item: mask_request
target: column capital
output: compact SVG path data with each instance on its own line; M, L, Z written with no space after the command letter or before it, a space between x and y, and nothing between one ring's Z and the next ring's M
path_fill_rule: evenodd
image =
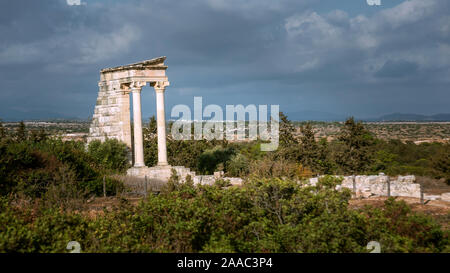
M130 88L132 92L140 92L143 86L144 86L148 83L140 81L139 81L134 81L130 83L129 88Z
M132 91L133 92L140 92L143 86L144 86L148 83L147 82L137 81L133 81L131 82L123 83L120 85L121 89L128 92Z
M156 92L164 92L165 88L166 87L170 85L170 82L168 81L155 81L157 82L153 82L152 85L154 88Z

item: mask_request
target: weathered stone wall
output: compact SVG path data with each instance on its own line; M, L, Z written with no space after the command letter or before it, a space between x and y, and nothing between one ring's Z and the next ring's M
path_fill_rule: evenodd
M370 195L374 194L377 195L384 196L388 195L388 181L389 177L385 175L372 175L368 176L355 176L356 186L356 191L361 193L364 195ZM420 188L420 184L415 183L415 176L400 176L395 179L390 180L390 192L391 196L398 196L413 197L420 198L421 189ZM350 176L345 177L341 186L346 188L353 189L353 178Z
M223 172L217 172L213 175L196 175L196 173L188 168L181 166L156 166L152 167L131 168L127 171L127 175L142 178L146 178L152 180L157 180L162 182L166 182L170 179L172 172L173 168L176 172L181 182L185 182L188 175L190 176L196 186L197 184L208 185L213 185L217 179L222 179L228 181L233 185L242 185L243 179L235 177L223 177Z
M107 138L114 138L126 143L130 150L132 146L131 137L130 104L129 93L125 90L120 90L120 83L117 81L110 81L108 82L100 82L98 96L91 125L88 139L88 143L93 140L99 140L103 141Z
M415 183L416 179L414 175L404 176L399 176L394 180L383 174L379 175L361 175L355 176L355 185L353 185L353 176L344 176L342 184L336 188L347 188L351 190L355 190L357 194L367 197L372 195L383 196L388 196L388 178L390 181L390 196L399 196L421 198L421 189L420 184ZM318 178L312 178L308 181L314 186L318 181Z

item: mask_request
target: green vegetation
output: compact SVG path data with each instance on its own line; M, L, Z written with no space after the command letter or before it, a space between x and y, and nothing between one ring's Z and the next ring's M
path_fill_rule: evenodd
M103 143L92 142L87 150L83 142L65 141L58 139L51 139L44 136L37 138L27 132L23 126L19 133L10 135L6 134L0 140L0 195L6 195L17 194L32 198L43 198L50 188L54 191L57 186L65 187L73 184L73 191L86 193L78 197L84 197L90 194L101 195L103 186L103 177L126 169L127 163L126 151L124 145L115 140L108 140ZM107 177L107 190L111 193L115 192L116 187L121 187L120 183Z
M93 141L87 147L84 142L68 141L48 137L45 132L30 131L23 125L13 132L4 131L0 122L0 252L65 252L68 241L79 241L83 252L367 252L366 245L371 240L379 241L383 252L450 252L449 232L431 217L415 212L404 202L389 198L382 207L366 207L355 209L349 207L350 194L348 190L334 190L341 180L329 175L321 178L316 186L305 186L304 179L317 174L385 173L392 174L414 174L449 179L449 144L426 144L402 143L396 140L386 141L375 138L362 124L350 119L343 125L336 141L315 140L311 124L303 124L301 137L296 137L291 122L283 115L280 131L280 148L273 152L260 152L261 141L242 143L229 143L225 141L178 141L168 138L169 164L187 166L199 173L208 174L221 170L230 175L246 178L243 187L231 187L227 182L219 180L212 186L194 186L191 178L185 183L180 183L175 171L169 182L158 194L150 194L137 205L120 196L115 197L119 204L92 215L87 200L94 195L101 196L105 178L107 195L113 196L124 187L113 175L123 173L128 167L128 153L125 144L110 139L102 143ZM153 165L157 159L156 133L153 120L144 131L146 164Z
M88 146L88 154L93 158L95 162L109 170L116 170L120 172L124 172L127 168L131 167L129 165L127 156L128 156L127 146L115 139L108 139L102 143L98 140L90 142Z
M348 210L349 191L337 191L333 188L339 181L331 177L326 177L316 186L301 187L296 181L275 179L252 179L242 187L223 188L221 184L195 187L190 184L172 184L171 189L164 190L158 195L151 195L136 206L123 202L112 210L105 210L100 217L92 218L83 214L67 212L52 208L38 209L25 206L20 207L3 200L0 206L0 252L64 252L67 242L73 240L80 242L83 252L367 252L366 245L371 240L380 241L383 252L449 252L449 234L441 229L431 218L411 212L406 203L388 199L383 209L367 207L360 210Z

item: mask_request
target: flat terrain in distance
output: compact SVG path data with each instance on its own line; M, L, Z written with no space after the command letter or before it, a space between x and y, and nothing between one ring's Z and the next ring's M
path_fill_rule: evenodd
M38 131L44 129L46 133L52 136L61 136L65 140L82 140L89 133L90 121L24 121L25 126L28 131ZM3 122L3 126L10 132L17 130L19 126L20 122Z
M364 122L365 126L378 138L383 139L397 139L404 142L408 141L412 141L417 144L428 142L450 142L450 122ZM38 130L42 128L48 133L55 136L60 135L67 139L80 139L88 134L90 123L89 121L24 121L26 128L30 130ZM330 141L335 139L340 129L343 125L343 122L311 122L317 139L325 138ZM3 125L7 130L15 130L19 127L19 122L4 122ZM306 122L293 122L296 127L296 135L300 136L300 126ZM144 120L144 126L149 125Z
M397 139L403 142L412 141L417 144L428 142L450 142L450 122L365 122L365 127L373 133L377 138L384 139ZM335 139L340 129L343 125L343 122L312 122L313 129L316 135L316 138L327 138L329 141ZM295 122L297 134L300 134L300 126L306 122Z

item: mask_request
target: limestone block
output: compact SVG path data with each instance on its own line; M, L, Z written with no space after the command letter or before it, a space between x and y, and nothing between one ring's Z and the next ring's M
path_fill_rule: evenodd
M359 195L364 198L368 198L372 196L372 193L369 188L366 188L364 189L360 191L359 190Z
M400 182L409 183L413 183L417 180L416 179L414 175L409 175L407 176L398 176L397 181Z
M353 177L351 176L347 176L343 177L343 180L341 186L346 188L353 189Z
M387 180L386 182L382 182L372 183L370 186L370 192L373 194L381 196L386 196L388 192L387 187ZM392 192L392 188L391 186L391 190Z
M311 186L316 186L316 185L318 182L318 178L316 177L312 178L311 179L310 177L309 182Z
M194 177L194 184L211 185L213 185L214 184L216 180L213 175L199 175Z
M243 179L234 177L227 177L223 178L225 181L229 181L231 185L236 186L241 186L243 183Z
M216 171L218 172L214 172L214 177L217 179L222 178L224 176L224 172L222 171Z
M439 200L441 199L441 195L430 195L424 194L424 199L426 200L430 200L434 201L435 200Z
M391 195L394 196L398 196L411 197L420 198L421 194L421 189L420 184L413 183L395 182L391 182Z
M449 193L445 193L441 194L441 200L443 201L450 202L450 191Z

